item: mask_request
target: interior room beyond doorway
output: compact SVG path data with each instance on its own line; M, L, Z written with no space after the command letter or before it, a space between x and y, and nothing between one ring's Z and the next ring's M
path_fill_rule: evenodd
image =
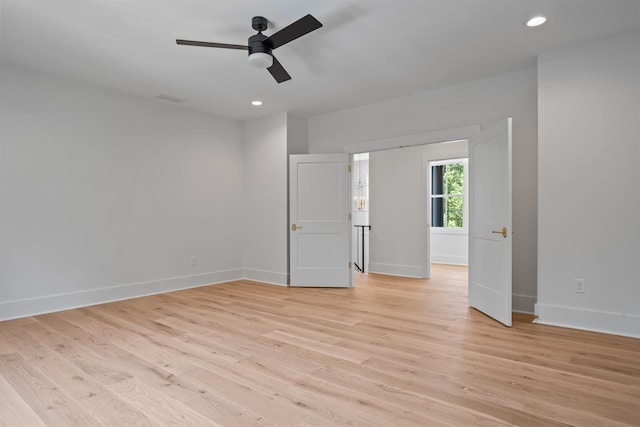
M355 262L367 272L419 278L430 278L430 262L467 265L467 247L454 250L445 238L452 233L455 240L466 242L464 230L437 231L436 248L432 246L430 207L431 162L461 159L465 162L468 155L468 140L458 140L453 142L434 143L354 154L352 165L352 225L371 225L371 230L355 227L352 233L352 251ZM443 256L433 259L434 250ZM443 248L442 240L450 246ZM361 238L364 231L364 246ZM364 250L364 261L361 256Z

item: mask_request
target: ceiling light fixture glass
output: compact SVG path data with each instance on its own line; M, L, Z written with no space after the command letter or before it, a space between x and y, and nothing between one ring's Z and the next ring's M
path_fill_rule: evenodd
M258 100L255 100L250 103L254 106L260 106L262 105L262 101Z
M545 23L547 19L543 16L535 16L528 20L526 24L529 27L536 27L541 25Z
M273 64L273 57L267 53L257 52L249 55L248 60L251 65L258 68L270 68Z

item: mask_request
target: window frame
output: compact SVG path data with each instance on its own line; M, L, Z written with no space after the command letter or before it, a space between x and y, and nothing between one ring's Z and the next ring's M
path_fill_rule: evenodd
M441 234L468 234L468 224L469 220L468 209L468 158L457 158L437 160L432 160L428 162L427 185L428 192L427 203L427 215L429 227L432 233ZM432 170L433 166L437 166L453 164L457 164L459 163L463 164L464 173L463 174L463 191L462 195L463 201L463 227L436 227L432 225L432 200L434 196L432 193ZM435 198L447 198L451 196L445 196L435 195ZM457 194L453 197L459 197Z

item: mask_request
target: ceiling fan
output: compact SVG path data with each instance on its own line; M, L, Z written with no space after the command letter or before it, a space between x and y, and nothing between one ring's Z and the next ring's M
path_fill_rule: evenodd
M268 20L261 16L256 16L252 18L252 28L259 32L248 39L248 45L242 45L197 41L176 39L177 45L185 45L231 49L248 50L249 56L249 63L260 68L266 68L278 83L281 83L291 79L291 77L277 59L273 56L272 51L277 48L322 27L322 24L312 15L309 14L269 36L262 35L262 31L266 30L268 25Z

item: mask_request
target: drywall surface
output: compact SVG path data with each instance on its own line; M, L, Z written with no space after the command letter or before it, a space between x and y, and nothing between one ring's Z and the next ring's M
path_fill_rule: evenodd
M81 83L4 64L1 72L0 221L0 318L4 319L141 295L241 278L243 250L241 234L244 190L243 173L242 129L239 122L197 113L159 101L131 97Z
M411 147L411 148L372 152L369 159L370 171L370 207L369 216L372 227L369 233L369 272L414 277L428 277L427 254L427 227L423 193L426 189L426 183L423 183L423 172L421 155L422 147Z
M431 256L431 263L437 263L463 265L468 265L468 241L469 239L468 232L457 232L444 230L439 232L432 232L430 244Z
M515 310L532 312L536 296L537 234L537 79L536 69L527 69L490 78L388 101L309 118L309 153L342 152L346 145L473 125L488 126L506 117L513 117L513 224L515 233L513 237L513 306ZM400 264L411 265L409 260L397 260ZM376 225L371 217L372 227Z
M273 284L286 285L288 280L288 256L287 225L288 209L287 194L288 182L287 178L288 168L287 144L288 138L287 113L281 113L274 115L249 121L243 123L245 187L245 197L242 228L238 230L238 236L244 236L244 245L245 251L244 264L245 278Z
M537 313L539 322L640 337L640 281L638 271L640 264L640 134L638 117L640 112L640 34L636 32L545 53L538 58L539 94L539 256ZM575 293L575 279L586 279L586 293Z
M287 124L287 150L288 154L308 154L308 131L306 118L299 117L288 112L286 116Z

